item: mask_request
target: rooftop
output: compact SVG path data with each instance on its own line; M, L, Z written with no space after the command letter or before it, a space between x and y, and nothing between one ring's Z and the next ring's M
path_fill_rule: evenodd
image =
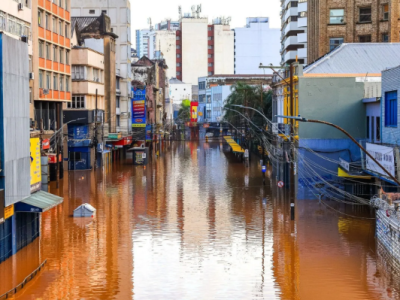
M400 64L400 43L344 43L334 50L304 68L304 74L322 74L326 73L335 74L379 74L384 70Z
M169 81L170 84L185 84L185 83L176 78L171 78Z

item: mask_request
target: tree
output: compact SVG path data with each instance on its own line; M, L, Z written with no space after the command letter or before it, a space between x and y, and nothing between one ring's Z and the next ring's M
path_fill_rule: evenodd
M181 106L178 112L178 119L182 122L186 122L184 121L190 119L190 100L183 100L181 104Z
M227 99L225 106L226 110L224 118L227 122L233 123L233 122L237 123L239 114L233 111L228 110L229 108L240 111L242 113L252 120L252 122L260 126L265 125L265 119L255 111L232 106L232 104L237 105L241 105L251 107L256 109L263 113L268 119L272 119L272 89L264 89L261 85L257 86L252 86L239 82L231 87L232 93Z

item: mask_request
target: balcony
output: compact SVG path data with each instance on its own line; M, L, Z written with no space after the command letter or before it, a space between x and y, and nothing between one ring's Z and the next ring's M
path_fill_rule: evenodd
M291 22L289 23L288 23L286 27L284 29L284 34L286 35L291 31L297 31L299 30L298 26L298 22Z
M290 16L298 16L298 11L297 7L293 7L289 8L285 13L284 18L285 22Z
M298 43L307 43L307 33L301 33L297 35L297 39Z
M292 36L288 37L285 41L284 46L285 49L292 45L294 45L298 44L298 40L297 36Z
M285 63L286 62L291 60L295 60L296 58L297 52L296 50L294 51L288 51L284 56Z
M299 3L298 6L298 10L299 14L301 12L307 12L307 2L302 2L304 3Z
M298 58L300 59L304 59L307 58L307 48L302 48L297 50L298 54Z
M301 28L307 27L307 20L308 18L306 17L302 17L304 18L298 18L298 27Z

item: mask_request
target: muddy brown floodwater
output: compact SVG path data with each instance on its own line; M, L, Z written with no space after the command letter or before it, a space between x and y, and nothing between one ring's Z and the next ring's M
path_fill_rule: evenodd
M270 169L266 187L262 186L261 170L255 158L248 169L232 155L223 151L222 143L176 142L166 148L160 159L153 159L147 169L133 166L131 159L112 165L109 169L66 173L58 191L53 185L50 192L64 196L64 204L43 214L41 223L42 231L41 237L0 266L0 294L17 284L46 258L48 263L36 278L14 297L18 299L232 299L341 299L399 299L398 280L384 263L376 245L374 220L364 219L365 213L332 204L336 209L358 217L354 218L333 211L315 201L297 201L296 222L290 222L289 199L285 190L277 188ZM73 219L71 215L76 206L88 202L97 209L96 219Z

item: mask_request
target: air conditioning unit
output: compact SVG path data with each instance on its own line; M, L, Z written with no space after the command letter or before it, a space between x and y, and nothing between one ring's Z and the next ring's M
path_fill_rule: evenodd
M26 36L21 36L21 41L25 43L28 43L28 37Z
M47 89L43 89L43 93L44 95L48 95L49 94L49 90Z
M133 97L133 92L130 92L128 96L129 98L133 98L134 96Z
M30 80L34 80L34 73L32 72L30 73L29 74L29 78Z
M22 4L24 3L18 3L18 9L19 11L23 10L24 5Z

